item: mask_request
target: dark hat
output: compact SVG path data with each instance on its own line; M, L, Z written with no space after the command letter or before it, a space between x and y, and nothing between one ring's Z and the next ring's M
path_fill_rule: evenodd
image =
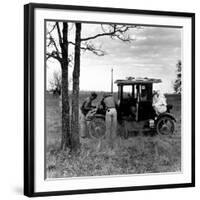
M95 98L97 97L97 93L93 92L92 91L90 95Z

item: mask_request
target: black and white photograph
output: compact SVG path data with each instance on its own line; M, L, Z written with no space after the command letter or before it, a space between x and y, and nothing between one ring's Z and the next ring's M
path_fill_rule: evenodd
M25 81L27 85L25 89L25 127L24 154L25 194L31 196L94 193L99 192L111 192L182 187L190 187L194 186L194 93L194 13L171 12L91 7L81 7L64 5L30 4L25 6L25 57Z
M200 118L200 93L198 89L200 82L200 54L200 23L199 0L186 1L172 0L163 1L157 0L142 0L138 1L128 0L110 0L106 1L94 0L21 0L2 1L1 10L1 79L1 136L0 153L1 163L0 168L1 186L0 199L17 200L24 200L28 198L60 200L64 199L71 200L173 200L199 200L200 192L199 188L200 184L200 158L198 154L200 150L200 126L198 122Z
M149 26L129 24L110 24L60 21L48 20L45 22L46 34L46 66L45 70L46 74L45 116L46 124L45 132L46 142L46 178L60 178L71 177L140 174L158 173L181 172L181 96L182 90L181 86L182 60L182 28L176 27Z

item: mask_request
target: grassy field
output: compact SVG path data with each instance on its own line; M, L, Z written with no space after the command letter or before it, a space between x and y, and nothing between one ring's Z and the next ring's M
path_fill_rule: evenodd
M59 106L59 99L47 93L46 96L46 166L47 178L58 178L78 176L91 176L108 175L131 174L153 173L164 172L177 172L181 170L181 100L179 95L167 95L167 100L169 104L173 104L173 108L172 112L175 116L177 120L175 134L171 136L162 136L156 135L152 136L143 134L141 133L136 136L129 137L128 139L117 138L114 142L116 144L113 151L106 147L106 142L92 139L81 139L81 147L80 152L75 155L70 154L69 150L63 151L59 150L61 135L61 114ZM80 103L88 96L89 92L80 92ZM102 93L99 93L96 102L97 103L102 96ZM118 132L123 132L122 127L119 126Z

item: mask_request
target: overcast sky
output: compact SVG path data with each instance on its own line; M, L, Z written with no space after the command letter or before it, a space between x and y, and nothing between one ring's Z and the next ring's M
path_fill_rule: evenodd
M91 41L96 45L100 47L106 52L106 55L99 57L90 52L81 52L80 90L106 91L110 91L110 87L111 67L114 71L114 80L119 79L123 79L129 76L138 77L143 77L158 78L162 79L162 83L156 85L154 89L158 89L164 92L173 92L173 82L176 77L176 64L178 60L181 60L181 28L153 27L141 26L143 27L131 29L128 33L133 40L133 41L127 43L116 39L112 39L106 36ZM82 37L95 35L101 31L99 24L82 24ZM48 61L47 76L47 86L49 79L53 78L51 73L55 70L59 70L60 66L57 62L52 59ZM74 40L74 29L73 27L69 35L70 40ZM114 86L114 91L116 91L118 87ZM73 68L69 68L71 73ZM56 33L54 33L54 37L56 37Z

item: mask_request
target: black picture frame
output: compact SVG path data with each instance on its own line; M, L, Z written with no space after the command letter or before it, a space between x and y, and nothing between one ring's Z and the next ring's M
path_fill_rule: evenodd
M68 5L46 4L41 4L31 3L24 6L24 195L31 197L42 196L63 195L82 194L89 193L112 192L143 190L155 189L172 188L195 187L195 13L177 12L156 11L150 10L144 10L126 9L116 8L94 7L80 6ZM192 39L191 43L192 47L191 55L192 59L191 67L192 65L192 86L191 90L192 94L191 98L192 100L192 109L191 107L192 115L192 121L191 138L192 144L191 167L192 171L191 178L192 179L191 183L172 184L162 185L156 185L132 186L128 187L106 188L75 190L57 191L35 192L34 171L34 159L35 155L34 150L34 135L35 127L34 125L35 111L34 101L35 95L34 91L35 87L35 82L36 78L34 74L35 71L34 66L35 61L34 58L34 29L35 31L34 21L35 17L34 12L36 8L50 9L65 10L80 10L85 11L104 12L115 13L138 14L146 15L165 16L169 16L186 17L191 18L192 24L191 31Z

